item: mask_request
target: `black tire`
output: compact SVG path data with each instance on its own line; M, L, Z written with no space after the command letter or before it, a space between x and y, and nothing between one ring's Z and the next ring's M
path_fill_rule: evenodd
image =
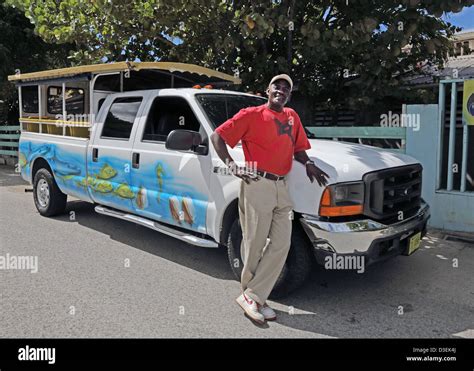
M310 275L314 262L314 258L311 252L310 243L298 221L294 220L293 224L290 249L287 259L280 275L270 295L270 299L281 298L287 296L302 285ZM241 257L240 248L242 237L242 233L238 216L231 226L227 242L228 256L231 268L237 278L240 281L243 264Z
M67 195L61 192L54 178L49 169L41 168L35 173L33 184L33 193L35 205L38 211L41 215L49 217L63 213L65 211L67 203ZM45 197L47 193L48 197Z

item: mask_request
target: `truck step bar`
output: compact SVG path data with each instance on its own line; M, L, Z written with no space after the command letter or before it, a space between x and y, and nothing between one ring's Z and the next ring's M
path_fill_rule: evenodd
M155 221L142 217L113 209L107 208L101 205L96 205L95 210L96 212L102 214L129 221L149 228L175 238L193 245L209 248L217 248L218 244L214 241L206 239L181 231L172 228Z

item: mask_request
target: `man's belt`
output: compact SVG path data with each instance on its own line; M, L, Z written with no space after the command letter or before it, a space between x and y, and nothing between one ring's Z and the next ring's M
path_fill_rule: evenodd
M257 170L256 173L258 175L271 180L278 181L276 180L281 180L285 179L285 176L281 176L264 171Z

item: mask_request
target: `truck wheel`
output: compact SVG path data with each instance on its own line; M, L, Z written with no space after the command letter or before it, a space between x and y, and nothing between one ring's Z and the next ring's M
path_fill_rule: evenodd
M45 168L41 168L35 173L33 184L33 191L35 206L40 214L47 217L56 215L64 212L67 204L67 195L61 192L53 176L49 170Z
M309 276L312 268L314 259L311 250L310 244L305 235L303 230L298 221L294 221L290 249L286 262L270 296L271 299L285 297L302 285ZM241 257L240 248L242 237L242 233L238 216L233 223L230 230L227 243L228 256L231 268L237 278L240 281L243 264Z

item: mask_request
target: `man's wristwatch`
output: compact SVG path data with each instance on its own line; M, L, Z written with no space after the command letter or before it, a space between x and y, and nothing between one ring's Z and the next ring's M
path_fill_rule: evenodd
M306 160L305 166L308 166L306 165L311 164L315 165L314 161L310 160L308 160L307 162Z

